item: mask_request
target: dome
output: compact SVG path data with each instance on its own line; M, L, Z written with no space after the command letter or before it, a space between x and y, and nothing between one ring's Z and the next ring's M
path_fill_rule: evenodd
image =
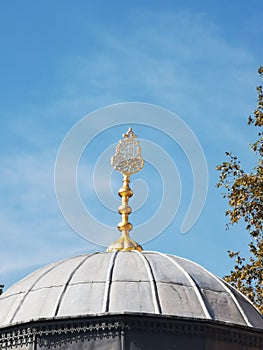
M222 280L195 263L180 257L154 252L120 251L122 252L102 252L77 256L51 264L32 273L8 289L0 298L0 327L8 327L20 323L25 323L37 320L43 320L102 315L131 313L136 314L146 314L164 316L174 316L191 319L208 320L256 328L263 328L263 320L260 314L245 297Z

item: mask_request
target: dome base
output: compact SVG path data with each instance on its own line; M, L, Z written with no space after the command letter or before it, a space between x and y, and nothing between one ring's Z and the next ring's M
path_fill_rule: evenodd
M89 350L158 350L162 348L166 350L189 350L260 350L263 346L263 331L235 325L231 327L223 323L212 321L186 319L182 318L151 315L137 315L132 314L125 314L82 317L83 318L48 320L43 320L26 324L0 329L0 348L8 350L14 349L27 350L25 349L46 350L53 348L68 350L84 349Z

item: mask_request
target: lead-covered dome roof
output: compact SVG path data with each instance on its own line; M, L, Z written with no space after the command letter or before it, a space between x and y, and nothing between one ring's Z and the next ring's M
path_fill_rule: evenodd
M51 264L32 273L8 289L0 298L0 327L10 326L16 323L23 323L35 320L107 314L142 313L175 316L194 319L211 320L252 327L263 328L263 320L261 315L245 297L222 280L195 263L179 257L155 252L115 252L109 253L103 252L78 256L67 259Z

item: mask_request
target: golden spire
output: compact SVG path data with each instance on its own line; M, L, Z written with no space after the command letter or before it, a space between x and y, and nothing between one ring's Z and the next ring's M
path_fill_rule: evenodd
M116 148L115 155L111 159L111 163L115 170L119 171L123 176L123 185L118 194L122 199L122 203L119 207L118 210L122 217L122 221L118 224L118 228L121 233L121 237L109 246L107 250L109 252L119 250L124 251L137 250L142 252L143 248L129 237L129 233L132 229L132 224L128 221L128 217L132 210L128 204L129 198L134 194L129 186L130 180L130 176L135 173L140 171L144 165L144 161L141 157L141 148L135 134L133 133L132 128L128 128L128 132L122 135L123 139L119 141L119 143Z

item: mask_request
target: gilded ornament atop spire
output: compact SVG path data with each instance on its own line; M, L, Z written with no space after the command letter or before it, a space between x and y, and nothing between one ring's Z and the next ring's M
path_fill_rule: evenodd
M123 185L118 194L122 199L122 203L119 207L118 210L122 217L122 221L118 224L118 228L121 233L121 237L107 248L108 252L119 250L120 251L129 251L134 250L141 251L144 249L129 237L129 233L132 229L132 224L128 221L128 217L132 210L128 204L129 198L134 194L129 186L130 180L130 176L135 173L140 171L144 165L144 161L141 156L141 148L137 139L137 136L133 133L132 128L129 128L127 132L121 136L124 138L120 141L116 148L115 155L111 159L111 163L115 170L119 171L123 176Z

